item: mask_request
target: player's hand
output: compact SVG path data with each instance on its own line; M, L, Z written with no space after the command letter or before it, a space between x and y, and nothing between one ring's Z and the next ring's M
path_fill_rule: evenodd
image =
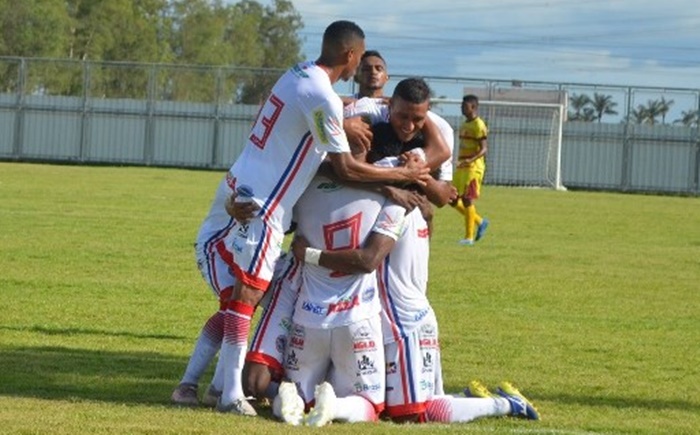
M423 160L421 160L418 156L411 154L406 154L405 166L402 167L407 178L406 181L418 183L421 186L425 186L430 177L430 169Z
M393 186L387 185L382 188L383 195L393 202L407 210L407 212L411 211L420 204L421 195L413 191Z
M357 117L346 118L343 122L343 127L349 142L353 145L360 147L366 151L370 149L373 137L371 129L369 125L363 121L361 117L357 116Z
M235 191L225 200L225 207L227 214L242 224L246 224L254 217L255 217L260 208L255 202L235 202L237 195Z
M296 235L293 239L290 247L290 251L292 252L296 259L303 262L305 257L306 248L310 246L309 243L305 237L301 235Z

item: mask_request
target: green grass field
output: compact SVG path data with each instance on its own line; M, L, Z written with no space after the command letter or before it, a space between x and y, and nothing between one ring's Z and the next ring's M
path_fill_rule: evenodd
M459 215L451 209L438 210L432 248L429 292L440 321L444 376L447 390L457 392L473 377L491 386L504 379L511 380L536 403L544 420L487 419L462 425L398 426L387 423L358 425L336 424L322 430L335 433L435 432L580 434L585 433L700 433L700 198L688 198L485 187L478 209L493 222L486 237L472 249L456 244L463 234ZM195 267L192 243L209 205L221 173L167 169L61 166L0 162L0 433L306 433L313 429L288 427L272 420L264 409L263 418L247 419L200 409L179 409L169 405L170 392L178 382L199 329L217 305Z

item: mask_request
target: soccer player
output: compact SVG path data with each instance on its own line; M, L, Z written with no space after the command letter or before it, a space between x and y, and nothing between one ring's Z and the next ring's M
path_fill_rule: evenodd
M504 382L499 390L500 396L493 395L479 383L472 382L467 390L473 398L446 396L442 390L437 320L426 295L428 271L429 233L428 224L417 207L406 216L406 223L397 242L372 234L360 249L324 250L319 256L319 264L340 272L357 273L378 269L379 286L382 308L387 377L386 414L396 421L466 422L485 416L513 415L537 419L537 411L517 389ZM305 239L296 237L291 248L298 259L305 259L307 246ZM427 105L405 108L408 119L418 119L426 116ZM400 147L382 147L383 142L391 145L391 141L379 142L372 151L379 154L399 153L405 151ZM337 406L331 393L325 392L323 406L324 413L332 415ZM419 139L408 143L420 146Z
M248 224L238 226L226 239L226 248L231 254L236 281L224 317L224 333L220 354L224 370L223 390L217 406L218 411L252 416L258 413L245 399L241 378L252 314L269 284L280 249L285 229L290 226L292 208L306 188L327 154L336 174L343 179L355 181L422 182L428 177L428 169L418 162L396 169L379 168L356 160L350 155L348 142L342 127L343 105L332 86L338 80L347 80L353 76L365 49L364 33L360 27L350 21L335 21L324 32L321 56L315 61L302 62L290 69L278 80L261 109L242 152L229 171L229 195L238 187L244 188L261 210Z
M356 99L365 97L374 98L381 98L385 95L383 89L389 78L385 61L379 52L375 50L367 50L363 55L357 72L355 76L355 81L359 86L358 92L355 96Z
M455 173L454 184L460 196L452 205L464 216L465 228L465 237L459 242L463 245L470 246L483 237L489 224L488 219L481 217L476 210L475 202L479 197L485 171L485 157L488 151L488 144L487 140L488 130L486 125L478 114L479 101L476 95L465 95L463 99L461 109L465 119L460 128L460 142L458 158Z

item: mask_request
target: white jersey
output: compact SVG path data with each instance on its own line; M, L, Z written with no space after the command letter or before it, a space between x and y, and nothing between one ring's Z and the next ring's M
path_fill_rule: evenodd
M429 247L429 231L428 226L419 209L415 209L407 215L402 233L392 250L378 270L378 278L382 311L384 342L390 343L406 337L421 324L425 317L432 314L432 310L426 294L428 277Z
M307 239L311 247L323 250L358 249L372 231L397 239L403 225L405 209L388 201L380 194L341 185L321 176L316 176L295 207L297 227L296 232ZM293 318L294 322L310 328L332 328L346 325L377 315L381 310L377 289L376 274L344 274L316 265L305 263L302 272L302 283Z
M389 111L384 99L380 98L375 98L365 97L348 104L344 109L344 116L347 118L359 116L365 119L371 125L381 122L389 122ZM438 128L445 142L451 153L453 153L455 142L454 130L449 123L445 119L431 111L428 111L428 115ZM438 179L442 181L452 181L453 177L453 167L452 156L441 165Z
M230 170L235 185L246 185L252 189L254 200L261 208L260 217L275 230L282 232L289 227L291 219L291 209L308 185L328 152L349 152L348 140L342 127L343 117L343 103L332 87L328 74L311 60L298 64L289 70L278 80L260 111L242 152Z
M225 230L235 226L235 222L227 213L225 207L225 202L230 191L227 185L226 177L223 177L218 186L213 200L208 213L201 225L198 232L196 240L196 245L203 245L210 242Z

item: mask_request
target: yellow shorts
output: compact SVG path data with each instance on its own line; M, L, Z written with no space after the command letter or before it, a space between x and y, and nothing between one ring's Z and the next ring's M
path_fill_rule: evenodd
M457 168L454 174L453 183L460 196L466 195L467 198L474 200L479 198L481 186L483 182L484 172L484 168L480 167L475 167L471 167Z

